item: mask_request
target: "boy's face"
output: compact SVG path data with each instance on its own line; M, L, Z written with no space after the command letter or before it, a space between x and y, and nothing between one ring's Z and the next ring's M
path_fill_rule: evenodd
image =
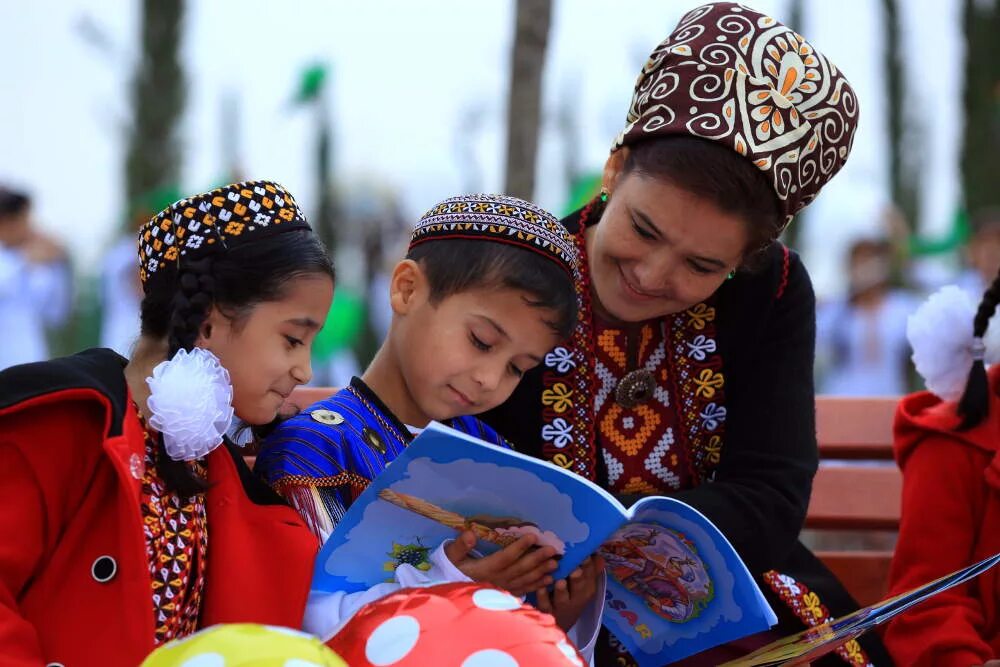
M524 373L542 362L543 358L558 342L558 336L546 321L554 320L555 314L550 310L529 305L524 292L506 288L476 289L454 294L435 304L430 303L428 286L418 266L412 265L418 277L406 302L395 288L392 297L396 316L392 332L394 351L411 406L410 418L422 416L428 420L446 420L457 416L479 414L499 405L509 398Z

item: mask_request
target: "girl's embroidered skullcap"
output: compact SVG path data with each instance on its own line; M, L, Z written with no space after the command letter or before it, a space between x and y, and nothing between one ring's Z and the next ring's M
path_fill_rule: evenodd
M259 180L226 185L206 193L178 200L150 219L139 231L138 246L141 279L145 292L156 276L173 274L181 262L196 260L245 242L259 239L268 235L302 229L310 229L309 224L290 193L275 182Z

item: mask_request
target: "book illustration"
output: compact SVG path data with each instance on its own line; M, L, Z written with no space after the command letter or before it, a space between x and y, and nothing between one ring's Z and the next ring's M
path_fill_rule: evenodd
M427 571L432 567L429 559L431 548L423 545L419 538L415 538L415 543L407 544L402 544L392 541L392 550L386 554L391 559L385 562L384 567L385 571L392 573L402 564L410 565L422 571ZM395 580L392 575L385 580L389 582Z
M653 612L671 622L682 623L699 616L714 596L714 586L704 563L698 555L695 546L680 533L652 524L632 523L618 530L599 550L606 562L608 576L612 577L630 592L642 598Z
M416 496L388 489L379 492L379 497L399 507L415 513L458 531L471 530L478 540L484 540L500 547L504 547L514 543L522 536L532 534L537 535L536 547L551 546L555 549L557 558L565 555L566 545L554 532L542 530L534 523L513 517L498 517L485 514L477 514L467 518Z

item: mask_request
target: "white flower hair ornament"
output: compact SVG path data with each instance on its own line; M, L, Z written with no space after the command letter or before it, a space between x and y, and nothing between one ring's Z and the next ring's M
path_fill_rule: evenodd
M172 359L157 364L151 377L145 378L151 393L147 404L152 415L148 423L163 435L165 449L170 458L180 461L191 461L204 457L220 445L234 418L234 410L232 406L233 390L228 372L212 352L201 348L190 350L180 349Z
M956 401L962 397L974 360L983 360L986 365L1000 362L1000 319L996 315L992 318L983 338L973 336L973 324L978 304L963 290L955 286L946 286L934 293L907 319L907 337L913 350L912 359L928 390L943 400Z

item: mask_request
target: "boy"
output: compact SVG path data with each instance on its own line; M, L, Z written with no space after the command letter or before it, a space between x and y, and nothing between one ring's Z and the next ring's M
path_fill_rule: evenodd
M266 440L255 465L268 482L297 508L315 533L325 541L352 502L413 438L411 430L436 420L497 445L508 446L493 429L473 417L506 401L525 372L540 363L547 353L574 328L577 304L574 281L577 257L575 240L552 215L525 201L506 196L472 195L446 199L422 217L412 235L407 257L395 266L390 282L390 303L394 314L388 335L366 372L335 395L317 403L278 427ZM396 583L381 585L362 593L314 595L305 618L306 629L323 637L365 603L400 588L438 581L484 581L521 595L537 590L540 608L553 614L564 628L572 627L596 593L601 572L600 559L590 559L566 581L557 582L551 595L546 590L556 565L552 547L533 548L536 536L526 536L499 552L483 558L469 557L476 538L465 532L454 541L438 547L418 569L405 564L396 569ZM574 629L584 654L599 625L600 600L595 601L596 612Z

